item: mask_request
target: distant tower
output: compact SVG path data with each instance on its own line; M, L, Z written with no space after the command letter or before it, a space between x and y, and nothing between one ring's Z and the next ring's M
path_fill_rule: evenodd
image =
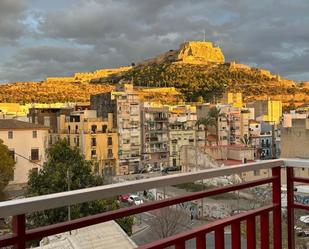
M206 32L204 28L203 33L203 40L205 43L206 39Z

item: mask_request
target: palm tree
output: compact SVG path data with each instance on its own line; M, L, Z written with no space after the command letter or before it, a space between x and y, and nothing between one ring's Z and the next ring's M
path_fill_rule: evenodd
M197 121L195 125L198 126L202 125L204 126L205 136L205 147L207 144L208 128L210 126L214 126L214 120L208 116L206 118L202 118L198 120Z
M215 127L216 137L216 143L218 146L218 139L219 141L218 134L218 130L219 118L222 117L226 117L226 114L225 113L221 113L221 109L216 107L212 107L209 111L208 114L208 118L212 120L213 126Z
M248 134L245 134L244 137L243 136L240 140L241 144L245 145L245 147L251 147L252 143L252 142L251 138L246 135Z

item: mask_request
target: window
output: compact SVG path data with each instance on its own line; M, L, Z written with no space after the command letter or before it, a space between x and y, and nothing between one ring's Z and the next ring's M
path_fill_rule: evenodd
M112 158L113 156L113 154L112 149L108 149L108 158Z
M8 131L8 139L13 139L13 131Z
M31 171L37 173L38 173L38 168L36 167L34 168L32 168Z
M96 158L96 150L91 150L91 158Z
M44 126L50 127L50 117L48 116L46 117L44 117Z
M96 125L92 125L91 127L91 131L92 133L96 133L97 129L97 126Z
M96 146L96 138L91 138L91 146Z
M14 149L10 149L9 152L10 155L15 162L15 150Z
M31 160L34 161L39 161L39 149L31 149Z
M75 144L78 148L79 144L79 136L76 136L74 140L75 140Z
M254 170L254 176L260 176L260 170Z
M102 132L105 133L107 132L107 125L103 125L102 128Z
M37 138L37 131L33 131L32 133L32 137L35 138Z
M176 152L176 145L173 145L172 148L173 152L177 153Z
M123 144L129 144L130 142L130 140L128 139L124 139L123 142Z
M108 137L108 144L109 146L112 145L112 137Z

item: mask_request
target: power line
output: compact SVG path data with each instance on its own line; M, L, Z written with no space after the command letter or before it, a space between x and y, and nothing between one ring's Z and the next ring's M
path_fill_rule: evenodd
M24 156L18 153L17 154L14 150L14 154L30 162L31 163L35 164L41 167L42 167L44 166L40 164L35 162Z

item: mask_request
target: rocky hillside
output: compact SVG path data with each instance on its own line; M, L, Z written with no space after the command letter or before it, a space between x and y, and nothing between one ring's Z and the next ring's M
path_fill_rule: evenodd
M299 105L309 102L309 93L307 84L297 84L291 80L281 78L279 75L274 75L267 70L252 67L234 62L225 62L223 54L219 48L214 46L208 42L188 42L181 45L179 50L172 50L156 57L142 62L122 73L92 80L93 83L100 83L117 82L122 79L134 80L135 85L150 87L174 87L180 90L184 95L187 101L195 101L202 96L205 101L212 101L218 99L224 91L237 91L242 92L246 102L258 99L264 99L271 98L281 100L288 105L292 103Z
M84 102L89 101L91 94L110 91L114 88L110 85L98 85L86 83L74 82L69 82L58 80L57 82L56 80L52 82L47 81L39 82L31 82L15 83L4 85L0 85L0 102L7 102L24 104L27 103L43 103L66 102Z
M308 83L300 84L296 84L292 81L287 79L283 79L278 75L274 75L266 70L251 67L233 62L225 62L224 56L220 48L209 42L186 42L180 46L179 50L171 50L154 58L146 60L142 62L132 66L113 69L103 69L88 73L77 73L71 77L60 77L48 78L44 81L40 83L20 83L4 85L0 86L0 102L43 102L47 103L59 101L88 101L91 94L110 91L116 83L123 79L128 80L132 80L136 86L147 87L174 87L180 91L187 101L195 101L202 98L206 101L212 101L218 99L224 91L239 91L243 93L245 100L249 101L257 99L265 99L269 97L282 100L287 105L293 104L298 105L309 103L309 92ZM168 102L181 99L177 94L172 98L168 98L169 94L163 94L151 91L144 99L168 99Z

